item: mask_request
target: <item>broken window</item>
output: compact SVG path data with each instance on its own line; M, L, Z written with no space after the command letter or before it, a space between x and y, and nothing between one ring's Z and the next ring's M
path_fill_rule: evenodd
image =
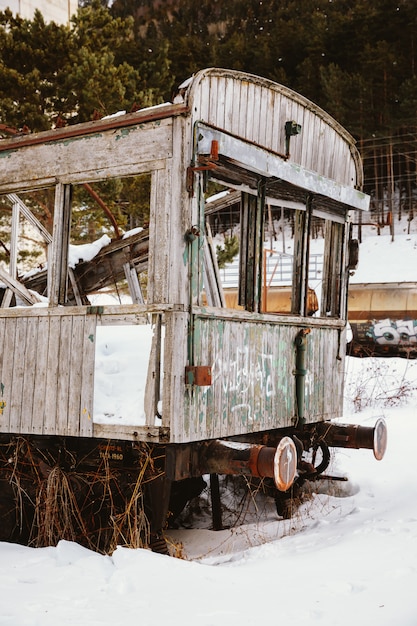
M62 305L109 303L145 303L147 295L150 193L150 173L136 176L108 179L92 183L64 185L4 195L0 199L0 268L3 285L0 292L2 306L12 306L16 304L31 304L42 299ZM48 259L51 259L50 274L48 279ZM52 245L53 229L55 240ZM54 291L51 299L51 287Z
M268 189L260 186L256 195L225 188L222 192L208 198L205 204L205 214L207 226L207 238L210 243L211 259L215 256L212 266L206 261L205 283L207 291L210 279L214 285L219 284L220 297L216 299L211 295L211 305L258 312L321 317L338 317L343 314L341 292L344 246L345 214L319 208L310 200L304 203L268 198Z
M78 289L81 300L87 299L92 304L106 303L110 304L137 303L142 304L146 303L149 235L150 175L146 174L140 176L121 178L112 178L92 183L86 183L74 186L72 193L71 229L69 263L69 267L73 269L75 281L71 280L70 288Z
M52 229L53 203L53 188L28 192L7 194L0 197L0 265L1 273L0 302L2 307L33 304L40 301L46 294L46 277L44 285L38 277L42 274L46 276L46 271L49 248L52 238L50 233Z

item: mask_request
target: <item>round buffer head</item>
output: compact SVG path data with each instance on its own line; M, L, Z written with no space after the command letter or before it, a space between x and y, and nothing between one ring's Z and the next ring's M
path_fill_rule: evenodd
M373 451L374 455L377 460L381 460L384 456L386 450L387 444L387 428L385 420L383 418L379 418L376 423L374 428Z
M297 464L297 453L295 445L293 441L290 437L284 437L278 444L274 457L274 479L275 485L279 491L287 491L293 483L296 476Z

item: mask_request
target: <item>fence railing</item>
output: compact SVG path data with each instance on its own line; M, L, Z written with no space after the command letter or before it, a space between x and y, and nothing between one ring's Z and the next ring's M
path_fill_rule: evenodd
M264 283L269 287L289 285L292 283L293 269L293 255L272 250L264 249L264 264L265 272ZM224 268L220 269L220 275L223 287L228 288L237 287L239 282L239 262L238 257ZM323 271L323 254L310 254L309 259L309 280L321 280Z

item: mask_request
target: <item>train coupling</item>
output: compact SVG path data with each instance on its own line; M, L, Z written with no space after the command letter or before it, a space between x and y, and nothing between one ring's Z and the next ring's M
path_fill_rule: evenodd
M262 478L266 477L273 478L276 488L280 491L286 491L292 486L297 474L297 451L293 440L289 437L283 437L279 442L276 448L268 446L222 440L214 440L206 444L201 458L206 472L212 474L222 474L245 475Z
M373 427L368 427L357 425L336 424L325 422L316 425L319 437L324 440L328 447L332 447L353 448L357 449L364 448L373 450L374 457L378 460L382 460L386 451L387 443L387 428L385 420L379 417Z

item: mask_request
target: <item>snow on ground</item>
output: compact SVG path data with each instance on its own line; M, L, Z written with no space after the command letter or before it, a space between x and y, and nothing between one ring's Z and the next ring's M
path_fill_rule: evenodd
M349 420L371 426L378 415L384 414L389 430L389 445L384 461L377 462L369 450L342 450L337 452L331 472L349 477L349 483L333 483L304 504L292 520L281 520L268 514L267 520L228 531L188 530L175 531L177 540L182 539L184 553L195 560L182 560L155 554L149 551L119 548L110 556L98 555L73 543L62 541L57 547L35 549L4 543L0 545L0 624L17 626L32 625L112 625L120 623L202 625L273 623L337 626L367 623L386 625L414 626L417 622L417 513L415 472L412 467L417 430L415 415L416 392L412 391L408 404L392 407L373 407L350 416ZM417 386L417 369L409 366L406 377L412 386ZM349 359L349 367L363 367L365 361Z
M173 558L138 549L117 548L111 556L98 555L73 543L62 541L55 547L34 549L0 542L0 626L99 625L130 623L158 626L166 623L205 626L283 623L296 625L345 626L369 623L381 626L415 626L417 622L417 513L414 449L417 438L416 400L417 396L417 362L400 359L361 359L347 358L345 421L372 426L380 415L386 419L389 435L387 452L383 461L377 462L369 450L337 450L328 473L349 478L347 482L320 482L291 520L278 519L269 500L257 500L259 513L257 521L253 514L241 518L241 526L215 533L207 528L169 531L172 549L185 558ZM400 241L389 245L391 259L398 246L403 259L396 269L405 269L404 245ZM388 266L375 258L375 250L368 268ZM368 275L360 281L382 280Z
M351 279L351 283L385 282L384 283L405 281L412 282L417 282L417 233L406 235L396 235L393 242L390 235L372 236L366 237L360 245L360 253L358 269L354 273Z

